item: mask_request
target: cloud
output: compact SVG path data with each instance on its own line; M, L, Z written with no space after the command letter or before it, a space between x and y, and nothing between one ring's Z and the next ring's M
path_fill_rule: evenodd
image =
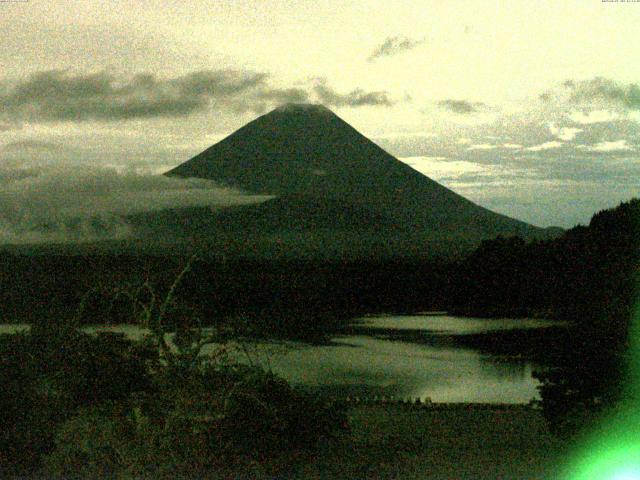
M302 103L307 102L309 98L309 94L306 90L298 88L280 89L275 88L273 89L267 89L259 91L256 95L258 99L279 104L292 103Z
M61 145L33 140L25 140L6 145L0 149L0 243L28 243L82 241L125 238L134 234L127 219L128 215L174 208L201 206L219 208L265 201L271 196L250 195L203 179L182 179L135 172L135 168L124 169L89 165L81 159L68 158L74 151Z
M381 139L381 140L392 139L406 138L410 139L423 138L434 138L439 136L439 134L434 132L414 131L416 132L397 131L399 132L392 132L381 134L376 135L370 138L374 140Z
M387 56L391 56L411 50L424 43L424 40L416 40L403 36L394 36L390 37L387 37L383 43L376 47L367 60L371 62L379 58Z
M570 100L578 104L600 102L611 103L622 107L629 110L640 110L640 87L634 83L626 84L602 77L596 77L592 79L579 81L568 80L563 83L563 87L570 92Z
M170 80L168 82L176 85L185 96L204 95L221 97L221 98L233 96L259 86L263 86L268 75L264 73L255 73L232 70L206 70L202 71L193 72L185 76ZM157 81L153 75L139 75L140 83L152 86L156 85Z
M267 74L232 70L214 70L194 72L184 76L168 79L160 79L152 74L139 74L124 80L105 72L75 75L61 69L36 73L16 84L6 93L0 97L0 107L13 119L23 119L36 122L101 120L105 121L157 117L174 117L185 116L207 108L214 100L243 111L250 108L245 94L249 92L267 94L271 91L265 82Z
M543 103L560 106L561 108L574 110L571 114L579 117L581 115L575 112L576 108L582 113L582 117L585 121L579 123L591 123L589 116L594 111L606 112L610 115L617 111L617 116L625 112L635 112L640 111L640 87L635 83L625 83L602 77L596 77L586 80L567 80L560 85L540 95L540 99ZM608 121L608 119L594 121Z
M0 129L12 128L8 122L28 121L38 123L66 121L82 122L91 121L112 121L161 117L184 117L211 109L235 114L248 112L261 113L270 108L287 103L303 103L309 101L311 92L323 103L329 106L345 106L356 107L372 105L389 106L393 104L386 92L380 91L368 92L358 88L341 95L327 85L326 80L316 81L314 86L302 88L281 88L271 86L268 82L269 77L266 73L238 70L221 69L198 71L172 78L163 79L149 73L141 73L128 78L120 78L105 71L85 74L75 74L61 70L38 72L23 80L15 83L0 94Z
M565 145L561 142L557 141L549 141L538 145L537 145L526 148L527 151L534 151L532 152L542 151L546 150L559 148Z
M497 175L505 175L510 173L506 168L495 165L485 165L474 162L461 160L454 160L444 157L418 156L400 157L399 160L431 178L438 181L447 180L457 180L470 177L476 178L481 177L489 177Z
M592 145L578 145L577 148L587 151L592 152L616 152L631 151L635 149L627 143L627 140L623 139L622 140L612 141L605 141Z
M577 124L586 125L597 123L611 122L619 119L621 116L613 112L602 110L595 110L587 112L572 112L568 115L571 120Z
M263 90L256 93L256 99L251 109L255 113L263 114L271 107L276 106L282 107L283 105L294 104L301 104L309 102L309 94L306 90L298 88L290 88L288 89L275 89Z
M462 100L447 99L438 102L438 106L442 108L458 114L470 114L477 113L486 109L487 105L482 102L473 102Z
M58 163L62 164L69 163L67 160L80 153L56 142L39 140L35 138L24 138L24 139L13 141L0 146L0 175L7 175L8 171L23 172L28 170Z
M314 91L320 102L326 106L339 107L384 106L388 107L394 105L395 102L390 99L388 93L384 91L379 91L367 92L359 88L345 94L340 94L328 85L325 79L317 79L314 87Z
M595 100L593 104L577 104L571 99L570 90L561 85L550 94L549 103L543 104L539 102L515 104L503 110L494 118L475 124L466 124L455 119L434 129L441 134L434 138L398 139L381 143L383 148L411 164L415 168L471 200L505 214L540 225L558 224L569 227L579 222L587 222L594 211L638 195L640 184L640 161L637 154L640 149L640 111L626 111L611 101Z
M581 128L561 127L557 127L554 123L550 123L549 126L550 131L553 135L561 140L566 141L570 141L574 139L578 133L585 131Z
M467 149L468 151L479 150L490 150L495 149L498 147L496 145L488 144L472 144L474 145L470 145Z

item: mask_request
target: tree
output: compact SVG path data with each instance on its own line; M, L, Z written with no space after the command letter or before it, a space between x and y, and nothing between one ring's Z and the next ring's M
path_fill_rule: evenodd
M210 477L213 473L256 468L277 471L286 467L300 455L313 451L321 439L329 439L336 431L346 428L346 416L341 408L294 389L284 380L254 364L249 357L247 362L239 362L230 354L235 351L249 353L237 323L217 322L215 329L204 328L193 310L180 305L178 294L181 282L196 260L192 256L163 295L148 281L107 289L96 289L85 297L76 324L95 292L110 295L113 300L127 299L134 318L150 332L141 343L149 353L147 366L151 381L142 391L134 392L125 409L113 402L85 408L63 422L55 435L55 448L46 458L46 473L53 475L72 475L76 466L86 476L118 475L124 472L133 476L166 476Z
M564 252L567 284L572 285L575 296L565 295L563 312L573 319L570 339L554 360L555 366L540 370L535 374L542 383L540 387L544 412L553 431L565 435L574 435L587 428L604 412L617 408L625 399L630 363L630 326L633 319L633 308L638 298L638 287L640 283L640 199L620 204L617 208L600 212L592 218L589 227L570 232L560 240L559 250Z
M122 410L130 408L130 400L134 393L143 391L151 385L146 363L148 353L132 342L126 340L122 334L101 334L93 336L68 326L42 322L28 332L0 336L0 445L0 461L5 471L17 472L38 468L42 457L54 449L54 436L57 428L82 410L108 402Z

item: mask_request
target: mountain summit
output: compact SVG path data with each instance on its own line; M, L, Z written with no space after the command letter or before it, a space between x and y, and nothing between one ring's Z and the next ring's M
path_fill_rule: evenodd
M390 235L406 233L423 238L462 239L474 242L499 235L544 236L544 230L480 207L401 162L364 136L324 106L311 104L287 104L257 118L216 144L166 174L173 176L206 178L254 193L273 195L279 197L258 206L243 207L241 216L248 219L244 226L277 224L285 228L331 228L356 230L368 226L380 233L384 230ZM242 222L227 213L224 221L237 224Z

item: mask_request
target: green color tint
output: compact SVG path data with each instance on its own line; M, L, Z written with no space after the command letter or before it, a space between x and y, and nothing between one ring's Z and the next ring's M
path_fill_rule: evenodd
M638 401L640 392L640 301L636 306L633 320L629 331L630 341L630 351L627 374L628 378L624 404L610 415L603 418L598 426L579 446L564 477L568 480L640 480L640 405Z

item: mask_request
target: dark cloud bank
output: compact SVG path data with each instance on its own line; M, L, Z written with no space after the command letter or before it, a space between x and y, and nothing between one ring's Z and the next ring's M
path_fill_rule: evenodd
M330 107L390 106L392 103L386 92L367 92L360 89L344 94L338 93L323 80L310 89L300 88L279 88L271 86L266 73L235 70L204 70L173 78L162 79L152 74L144 73L123 79L106 72L75 74L60 70L38 72L24 80L9 86L5 86L4 93L0 93L0 108L5 118L0 118L0 128L9 128L10 122L24 120L36 122L75 121L108 121L157 117L180 117L211 108L236 113L252 112L260 113L273 106L285 103L310 101L314 95L321 102Z
M329 87L326 80L320 78L315 85L314 90L320 102L325 105L329 106L342 107L347 106L351 107L372 106L391 106L395 103L389 97L387 93L383 91L366 92L361 89L356 89L346 94L341 94Z

